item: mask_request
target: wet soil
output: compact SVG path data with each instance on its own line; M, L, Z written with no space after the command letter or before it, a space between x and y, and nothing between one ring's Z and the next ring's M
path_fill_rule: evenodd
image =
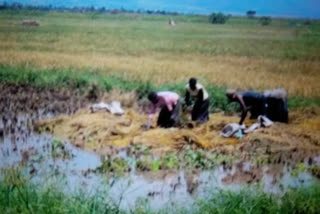
M280 193L286 188L309 184L318 180L320 162L319 141L317 129L319 122L319 110L315 108L305 109L290 113L291 120L289 124L276 124L270 128L262 129L241 139L223 139L218 136L219 131L226 123L239 120L238 118L222 114L213 114L208 124L191 129L185 128L181 131L176 129L169 130L157 129L145 131L140 135L126 136L133 122L128 121L128 116L141 118L137 131L141 132L140 125L146 118L141 112L130 104L126 109L126 115L121 118L111 115L107 112L89 113L87 108L93 101L88 98L86 92L57 89L45 90L23 85L0 85L0 160L0 169L16 166L23 167L27 174L36 182L42 185L55 181L63 182L62 188L68 192L77 191L82 188L91 193L100 190L102 185L108 189L111 198L117 201L122 200L121 206L126 209L131 209L139 198L148 198L153 208L162 208L173 203L180 204L187 202L192 206L192 202L198 197L207 198L214 189L228 189L235 190L253 184L261 183L265 191L275 193ZM157 171L136 169L134 164L130 165L130 169L121 175L107 172L102 173L97 169L102 166L102 161L107 155L121 158L129 162L136 157L146 155L137 150L133 150L134 145L145 145L151 152L150 156L158 158L164 154L170 152L179 155L188 147L195 151L199 148L209 154L218 154L233 157L235 161L220 160L218 165L209 169L201 168L185 168L161 169ZM87 136L88 127L95 127L99 134L102 127L106 128L104 135L111 133L107 141L101 141L96 148L94 142L73 140L68 135L62 136L57 130L61 129L73 134L73 129L79 129L75 133L81 137ZM53 122L54 126L46 124L40 132L33 129L39 120L43 123ZM210 139L208 146L195 141ZM124 140L127 144L114 144L114 140ZM163 143L161 139L168 136L173 137ZM193 132L200 133L199 137L189 134ZM81 121L76 126L74 120Z
M73 90L65 88L57 88L45 89L34 87L28 85L6 84L0 84L0 111L2 115L8 115L6 116L16 115L21 112L34 114L39 113L40 109L42 114L51 113L55 115L58 114L71 114L75 113L78 109L85 106L90 100L88 96L87 92L82 91L78 90Z

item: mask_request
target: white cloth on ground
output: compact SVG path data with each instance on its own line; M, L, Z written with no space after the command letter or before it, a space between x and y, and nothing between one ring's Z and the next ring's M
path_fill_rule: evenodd
M255 131L255 130L260 128L263 127L268 127L274 124L273 123L269 118L265 117L267 116L260 115L259 117L258 115L257 122L253 124L248 128L244 130L245 135L247 133L249 133Z
M105 110L111 113L111 114L118 115L122 115L124 114L124 110L121 107L121 106L120 102L116 101L114 101L109 104L104 102L99 102L101 103L94 104L90 106L90 109L92 113L103 110Z
M242 133L244 133L246 134L254 131L262 127L268 127L272 125L273 123L270 119L265 116L261 115L259 116L258 117L257 122L251 125L250 127L246 128L242 124L242 126L236 123L231 123L226 125L222 130L220 134L221 136L226 137L233 137L242 138Z
M241 136L238 135L243 132L241 131L246 128L245 127L245 126L242 125L242 126L237 123L230 123L226 125L222 130L220 134L221 136L226 137L236 137L240 138L243 136L239 135ZM239 134L239 129L241 132Z

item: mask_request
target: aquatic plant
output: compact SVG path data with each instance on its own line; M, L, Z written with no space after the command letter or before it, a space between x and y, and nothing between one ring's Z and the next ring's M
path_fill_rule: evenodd
M54 139L51 144L51 156L55 159L60 158L65 159L69 159L71 158L71 154L66 149L65 145L61 140L55 139Z
M219 153L215 153L211 151L207 151L200 148L194 149L193 149L189 146L187 146L179 155L179 160L182 166L189 168L211 169L222 164L230 164L234 162L235 159L236 158L230 155L224 155Z
M103 173L107 175L122 176L131 169L128 163L128 161L122 158L118 157L105 156L101 158L101 165L98 167L94 170L100 173Z
M142 156L144 157L140 157L136 162L136 168L139 170L144 171L148 171L152 170L155 166L154 165L154 161L152 157L150 156Z
M320 179L320 166L316 165L312 165L314 166L309 167L309 169L313 175L314 176Z
M159 160L159 164L161 169L170 169L177 168L179 167L179 163L181 163L176 154L172 152L167 153L164 157L163 157Z

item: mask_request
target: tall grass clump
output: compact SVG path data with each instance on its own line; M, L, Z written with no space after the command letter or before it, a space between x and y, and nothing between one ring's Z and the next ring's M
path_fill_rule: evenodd
M24 177L19 169L15 168L9 168L2 171L4 178L0 183L0 213L9 213L46 214L62 214L66 213L70 214L108 213L112 214L115 213L121 213L117 206L113 203L111 201L106 194L97 193L91 196L88 196L84 193L78 193L73 195L65 193L55 185L49 185L45 187L33 184Z
M320 184L315 184L308 187L303 187L296 189L290 189L282 195L276 195L265 193L261 189L255 190L243 190L239 192L226 191L222 190L214 194L210 200L202 200L198 202L198 208L192 213L197 214L207 214L220 213L230 214L237 213L245 214L254 213L252 214L279 213L283 214L302 213L315 214L319 213L320 195Z
M319 184L306 188L301 188L296 190L292 189L284 194L282 198L280 210L279 214L280 213L286 214L297 213L304 213L313 214L320 213L319 204L320 206L320 188Z
M261 191L255 192L251 192L247 190L244 190L237 193L229 191L220 191L212 196L214 197L207 201L200 201L198 210L195 213L227 213L253 213L257 214L272 213L276 213L279 209L276 198L271 195L266 194Z

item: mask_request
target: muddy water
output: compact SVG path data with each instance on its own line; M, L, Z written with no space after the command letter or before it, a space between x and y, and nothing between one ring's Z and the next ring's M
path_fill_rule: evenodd
M34 182L43 185L55 184L67 192L85 191L88 195L105 190L110 197L124 209L133 209L137 201L141 199L147 199L153 209L158 209L173 205L191 205L198 198L206 198L219 189L227 189L235 191L245 188L249 188L258 182L266 192L281 193L289 187L298 187L319 181L307 172L303 171L292 177L292 167L288 165L281 165L257 166L248 162L239 162L231 166L221 166L209 171L202 171L196 170L190 171L178 170L180 171L138 172L134 169L122 177L107 177L92 171L102 164L99 156L78 149L67 142L58 142L48 132L38 133L33 130L33 122L41 118L53 117L53 113L39 110L35 113L18 113L9 117L2 117L0 124L0 169L20 165L26 175ZM320 157L313 157L312 164L320 165ZM124 150L117 154L125 158L129 158ZM304 164L308 166L308 161Z

